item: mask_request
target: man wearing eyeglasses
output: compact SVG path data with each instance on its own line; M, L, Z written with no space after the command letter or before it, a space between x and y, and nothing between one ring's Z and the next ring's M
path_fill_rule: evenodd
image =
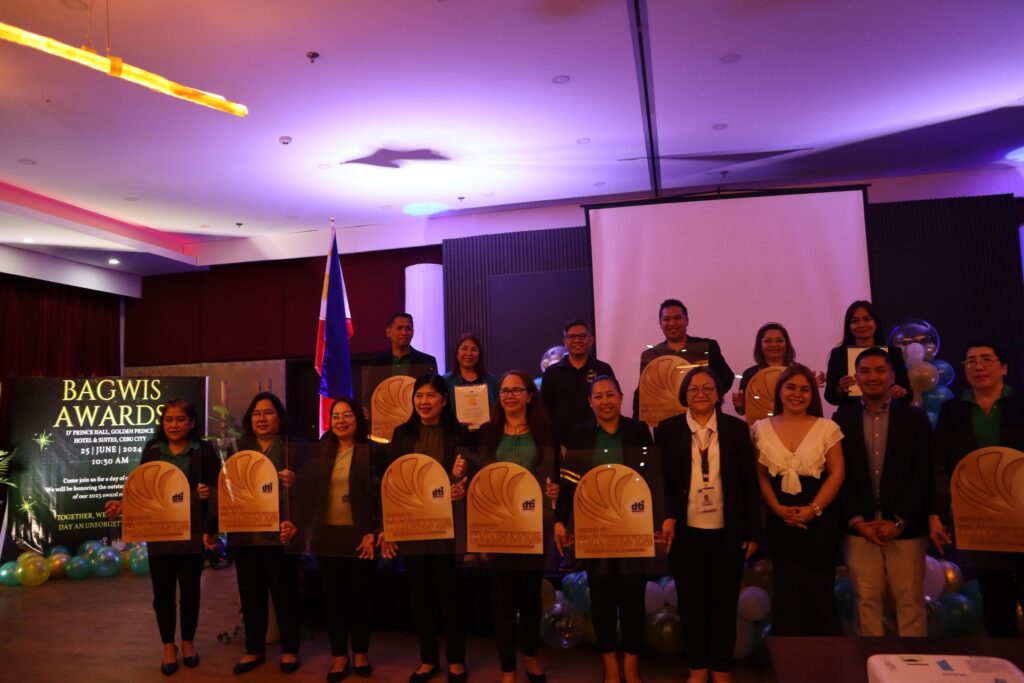
M599 376L614 376L611 365L592 357L590 352L595 340L589 324L581 319L574 319L566 323L563 332L564 343L569 353L560 360L546 367L541 384L541 396L552 418L556 435L560 443L565 443L566 436L574 426L592 418L592 412L588 402L591 383Z
M946 495L935 511L949 511L949 477L961 459L976 449L991 446L1002 446L1024 451L1024 398L1014 392L1005 382L1008 366L1003 362L1004 354L999 347L987 341L980 341L968 345L963 362L964 373L970 388L957 400L949 400L943 404L936 426L936 436L939 465L944 471L942 478ZM1017 625L1016 612L1018 603L1024 605L1024 553L970 551L970 557L975 567L983 600L983 617L988 637L1021 637ZM937 513L930 516L931 536L939 550L951 541Z

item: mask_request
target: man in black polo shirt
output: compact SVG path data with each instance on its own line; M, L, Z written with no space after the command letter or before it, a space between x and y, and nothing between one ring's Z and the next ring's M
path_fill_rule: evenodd
M414 368L421 374L429 372L436 372L437 362L434 356L414 349L411 345L414 333L413 319L411 314L404 312L398 312L391 315L389 319L386 335L391 344L390 350L383 351L373 356L368 362L369 366L391 366L391 375L411 375Z
M595 378L603 375L614 376L612 368L606 363L591 357L590 351L595 341L589 324L580 319L573 319L564 326L564 341L568 354L545 370L541 386L542 397L551 415L556 435L561 443L572 427L593 417L589 402L590 385Z

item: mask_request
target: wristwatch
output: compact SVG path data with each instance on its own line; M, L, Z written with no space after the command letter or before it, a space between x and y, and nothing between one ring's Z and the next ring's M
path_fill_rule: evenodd
M818 505L814 503L811 503L810 506L813 510L816 517L822 516L823 512L822 508Z
M900 518L896 518L895 523L894 523L898 531L901 532L903 531L906 525L904 521Z

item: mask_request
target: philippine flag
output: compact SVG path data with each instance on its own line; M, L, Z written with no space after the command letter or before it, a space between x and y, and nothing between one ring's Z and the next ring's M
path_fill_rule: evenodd
M316 347L315 368L321 379L319 392L320 398L320 434L330 429L330 406L335 399L352 396L352 381L349 342L353 330L337 247L336 232L332 227L330 249L328 254L321 300Z

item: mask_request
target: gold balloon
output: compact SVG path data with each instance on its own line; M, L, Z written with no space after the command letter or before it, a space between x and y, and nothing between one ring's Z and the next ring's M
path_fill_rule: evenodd
M920 394L935 388L938 384L939 378L939 372L937 367L930 363L925 361L912 364L908 369L908 376L910 384L915 393Z
M16 568L15 575L19 582L24 586L37 586L45 582L50 577L50 565L44 558L38 556L34 558L28 558Z
M944 593L958 593L962 591L964 584L964 580L960 569L954 562L947 560L939 560L940 565L942 566L946 581Z
M127 550L124 550L120 553L122 565L122 569L130 569L130 564L131 552Z
M72 557L70 555L63 553L57 553L47 558L50 568L50 579L64 578L66 575L65 567Z
M20 566L30 559L35 558L42 557L40 554L34 551L25 551L18 556L17 561L18 565Z

